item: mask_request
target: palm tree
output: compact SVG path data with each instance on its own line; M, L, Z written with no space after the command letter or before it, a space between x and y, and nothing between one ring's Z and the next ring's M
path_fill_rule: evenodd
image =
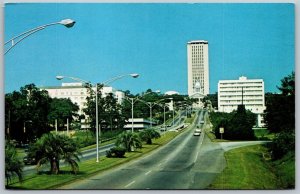
M139 134L142 140L146 142L148 144L152 144L152 139L154 138L156 139L160 137L160 133L154 129L150 128L152 129L146 129L140 132Z
M17 175L20 182L22 182L23 178L22 174L23 168L23 164L19 159L17 156L17 152L15 147L14 146L10 141L6 141L5 144L5 170L6 186L6 188L11 181L11 180L14 175Z
M129 152L133 151L133 148L142 148L142 143L140 138L138 134L137 133L127 132L123 132L123 133L119 135L116 142L116 146L123 147L125 148L127 152Z
M45 134L39 139L37 141L30 150L30 153L38 157L37 168L41 167L44 164L49 162L50 164L50 173L53 174L58 174L60 169L59 167L60 163L59 162L64 159L66 163L70 164L71 167L73 172L76 173L78 170L78 165L76 161L80 161L78 155L80 155L79 148L73 139L69 138L68 136L49 133Z

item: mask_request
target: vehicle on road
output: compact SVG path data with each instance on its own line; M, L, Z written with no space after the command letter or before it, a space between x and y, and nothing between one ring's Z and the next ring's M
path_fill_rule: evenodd
M200 136L201 134L202 133L198 132L195 131L193 135L196 136Z
M198 128L194 131L200 133L203 131L199 128Z
M26 155L23 159L24 164L27 165L33 165L37 164L36 159L33 157L27 156Z
M203 119L201 122L200 120L200 124L204 124L204 123Z

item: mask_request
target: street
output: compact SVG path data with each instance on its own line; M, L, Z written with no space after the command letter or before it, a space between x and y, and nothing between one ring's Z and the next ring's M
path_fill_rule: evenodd
M200 136L193 136L193 127L180 135L175 139L166 145L143 158L123 165L119 167L99 174L82 181L79 181L60 188L58 189L205 189L215 177L219 173L222 171L225 166L225 161L223 155L223 149L217 144L211 143L208 137L207 138L203 132ZM203 113L201 113L197 122L201 120L203 116Z
M157 189L161 190L178 189L204 189L211 184L219 173L221 173L226 166L224 155L225 150L233 149L238 147L263 143L262 141L225 143L214 143L203 133L199 136L193 136L194 128L190 128L169 143L146 156L113 169L103 172L84 180L77 181L56 189ZM202 111L196 121L196 125L204 118L204 112Z

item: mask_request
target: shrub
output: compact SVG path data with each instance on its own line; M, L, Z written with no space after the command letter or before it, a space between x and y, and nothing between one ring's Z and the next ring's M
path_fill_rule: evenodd
M272 155L273 159L279 159L289 152L294 152L295 150L295 133L291 132L284 132L284 131L277 134L276 135L271 146Z
M111 157L123 158L125 154L126 150L125 148L121 147L114 147L110 149L111 150L106 151L106 157L110 158Z

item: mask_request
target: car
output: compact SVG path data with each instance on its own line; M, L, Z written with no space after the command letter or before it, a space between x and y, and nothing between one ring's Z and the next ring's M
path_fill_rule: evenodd
M200 124L204 124L204 123L203 119L201 122L200 120Z
M194 131L200 133L203 131L199 128L198 128Z
M33 165L37 164L36 159L33 157L27 156L26 155L23 159L24 164L27 165Z
M202 133L198 132L195 131L193 135L196 136L200 136L201 134Z

